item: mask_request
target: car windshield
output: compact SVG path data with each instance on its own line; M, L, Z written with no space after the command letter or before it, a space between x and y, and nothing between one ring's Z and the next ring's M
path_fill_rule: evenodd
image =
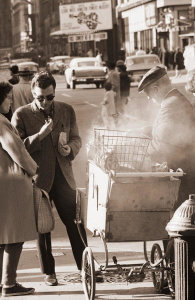
M83 62L78 62L78 67L92 66L93 67L97 65L97 62L95 61L81 61Z
M127 58L126 63L127 67L132 65L139 64L154 64L159 63L159 61L158 57L153 56L151 57L141 57Z

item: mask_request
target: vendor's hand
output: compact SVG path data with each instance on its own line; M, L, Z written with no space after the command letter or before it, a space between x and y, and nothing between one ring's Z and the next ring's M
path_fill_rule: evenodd
M68 145L60 146L58 149L61 155L66 156L68 156L69 155L71 151L71 147L67 144Z
M140 128L140 132L145 135L149 137L153 136L152 135L152 126L150 125L146 126L144 126Z
M53 121L50 117L41 128L39 132L39 137L40 141L44 139L44 138L50 134L53 128Z

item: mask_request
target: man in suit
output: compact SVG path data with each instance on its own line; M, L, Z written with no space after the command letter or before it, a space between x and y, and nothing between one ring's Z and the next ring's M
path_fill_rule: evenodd
M34 98L33 102L17 109L12 118L12 123L18 131L27 149L39 167L35 180L37 186L47 191L55 204L56 208L61 219L66 227L72 248L73 253L78 269L81 270L82 253L85 247L79 234L75 223L74 222L76 210L76 188L72 168L72 161L80 150L81 146L81 141L79 134L74 110L71 106L59 101L54 101L56 84L55 80L51 74L47 72L41 72L36 74L32 81L32 93ZM55 272L55 262L52 255L51 242L51 233L39 234L38 245L38 251L42 273L46 274L45 281L46 285L56 285L58 284ZM86 236L84 228L82 228L84 240L86 241ZM62 135L62 142L59 146L59 139Z
M33 77L34 73L33 69L29 66L22 65L18 67L19 82L13 86L12 101L11 105L12 113L19 107L27 104L32 102L33 100L33 96L31 90L31 81Z
M157 66L147 72L139 83L138 90L140 92L144 91L148 98L148 99L152 100L158 104L160 108L152 129L152 141L149 149L149 153L152 157L154 161L162 163L166 161L169 168L176 170L181 167L186 174L182 177L181 182L178 200L175 207L176 209L184 200L188 199L189 193L195 193L195 188L194 184L195 180L195 151L194 147L195 135L195 124L193 108L188 99L176 89L172 85L165 68Z

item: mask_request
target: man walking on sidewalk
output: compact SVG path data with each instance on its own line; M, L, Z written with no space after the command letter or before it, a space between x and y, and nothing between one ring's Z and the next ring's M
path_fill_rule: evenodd
M47 72L41 72L36 74L32 81L32 93L34 98L33 102L17 109L12 118L12 123L18 131L27 149L38 165L38 172L34 179L37 186L47 191L55 204L56 208L61 219L66 227L72 248L73 253L78 269L81 270L82 253L85 247L78 232L76 224L74 222L76 210L76 187L71 162L79 152L81 146L81 142L76 121L75 113L72 107L62 102L54 101L56 84L55 80L51 74ZM38 245L38 250L41 268L42 272L46 274L45 281L46 285L58 285L55 272L55 262L52 254L51 243L51 233L39 234ZM86 234L84 228L82 228L84 238L86 241ZM59 142L62 137L62 143Z

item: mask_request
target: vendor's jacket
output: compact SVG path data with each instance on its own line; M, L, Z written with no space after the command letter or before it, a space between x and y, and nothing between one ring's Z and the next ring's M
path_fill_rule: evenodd
M167 95L162 104L153 126L153 133L152 131L153 139L149 151L155 161L160 162L167 162L169 168L176 170L180 168L188 175L183 179L186 181L185 190L183 197L187 197L189 193L195 193L195 145L195 121L193 107L187 98L176 89L172 89ZM187 184L187 179L189 179Z

